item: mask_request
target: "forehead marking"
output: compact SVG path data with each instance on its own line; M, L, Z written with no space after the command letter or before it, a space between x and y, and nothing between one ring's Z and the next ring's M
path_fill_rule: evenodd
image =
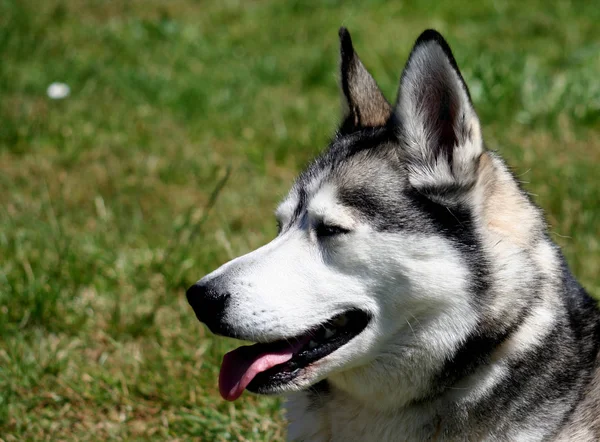
M325 183L314 196L311 200L308 205L307 211L310 217L314 219L319 220L327 224L334 224L351 229L355 223L352 210L341 202L339 198L336 186L330 183Z
M324 184L313 196L308 204L307 212L314 216L323 216L329 211L330 211L339 204L335 189L332 184Z
M298 200L293 214L290 223L291 224L295 223L303 214L309 202L312 198L320 189L326 172L322 170L316 174L301 178L295 187L297 188L296 192L298 196Z
M307 205L314 195L318 193L324 181L331 173L344 168L343 163L355 161L354 156L375 149L379 151L381 147L396 139L394 131L386 127L380 128L368 128L352 134L338 135L331 143L328 149L314 160L300 176L294 186L293 194L298 198L291 198L290 206L295 203L295 208L287 224L294 224L305 212ZM288 212L287 199L276 212L285 217ZM387 156L383 151L372 156L376 158L379 154L383 159ZM364 171L360 171L359 176L364 179ZM347 177L342 181L349 181Z

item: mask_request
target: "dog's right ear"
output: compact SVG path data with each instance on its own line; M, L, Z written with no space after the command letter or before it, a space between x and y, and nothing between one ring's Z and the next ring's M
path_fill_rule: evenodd
M344 97L345 110L344 117L340 132L347 133L363 128L381 126L385 125L392 113L392 107L386 99L373 78L362 63L354 50L350 34L344 26L339 29L341 60L341 86Z

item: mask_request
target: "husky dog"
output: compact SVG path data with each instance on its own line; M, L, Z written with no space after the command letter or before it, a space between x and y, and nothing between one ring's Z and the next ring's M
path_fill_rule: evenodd
M219 378L221 396L234 401L246 390L261 394L284 394L288 397L289 439L304 441L534 441L545 440L600 441L600 314L595 302L572 276L558 247L549 239L542 213L527 196L498 155L485 149L478 118L450 47L439 33L428 29L417 39L401 78L396 104L390 105L354 51L350 35L341 28L341 85L345 103L344 120L327 150L303 171L278 209L279 235L267 245L223 265L190 288L186 295L200 321L216 334L257 343L229 352L224 358Z

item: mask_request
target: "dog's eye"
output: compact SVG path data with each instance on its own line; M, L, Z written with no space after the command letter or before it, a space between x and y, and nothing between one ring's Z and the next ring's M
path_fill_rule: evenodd
M341 234L345 234L349 232L349 230L338 226L333 225L329 225L322 223L318 223L315 228L315 231L318 237L329 237Z

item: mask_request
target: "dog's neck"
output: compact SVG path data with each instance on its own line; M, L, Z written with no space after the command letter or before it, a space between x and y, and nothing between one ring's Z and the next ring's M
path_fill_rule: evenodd
M391 410L382 410L374 408L332 385L325 386L313 391L299 393L289 396L286 404L287 414L290 423L288 429L288 441L328 442L341 441L361 441L370 440L387 441L398 440L399 434L405 440L432 440L443 424L440 419L441 414L428 404L415 404Z

